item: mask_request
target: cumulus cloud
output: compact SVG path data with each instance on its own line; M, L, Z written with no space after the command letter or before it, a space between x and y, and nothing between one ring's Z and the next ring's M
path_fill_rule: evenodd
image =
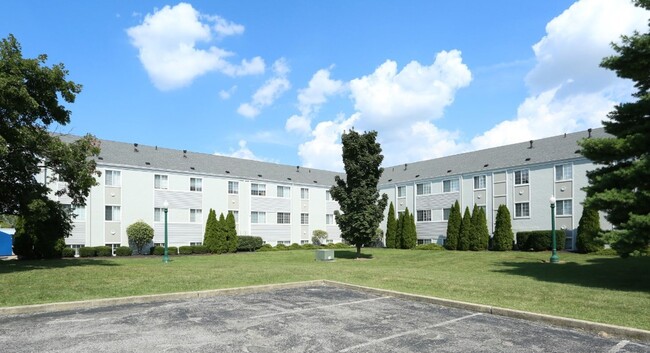
M469 146L465 143L458 142L460 133L456 131L454 132L439 128L429 121L419 121L396 129L388 139L381 138L382 147L384 156L384 166L396 165L401 163L418 161L441 157L459 153L466 151Z
M325 121L318 123L311 134L313 138L306 142L299 145L298 154L300 156L304 166L329 170L343 171L343 165L341 156L342 152L342 145L340 142L340 138L343 132L352 128L354 123L359 119L359 114L355 113L350 117L346 119L344 116L340 116L336 119L331 121Z
M241 115L248 118L253 118L260 114L262 108L272 105L280 96L290 89L291 85L286 76L290 71L290 69L284 58L281 58L276 61L273 66L274 76L266 81L253 95L251 102L241 104L238 109L237 112Z
M127 33L131 40L132 45L138 49L138 56L154 85L161 90L171 90L189 85L195 78L212 71L217 71L232 76L259 74L264 72L265 66L262 58L256 57L250 60L243 59L240 64L234 64L226 60L235 54L215 46L200 48L198 43L210 43L213 39L213 34L220 36L239 34L244 31L244 27L225 20L217 16L202 15L189 4L180 2L177 6L166 6L145 16L141 24L127 29Z
M231 153L224 153L216 152L215 155L227 156L230 157L246 159L252 160L272 162L276 162L276 161L256 156L247 146L247 141L242 139L238 143L239 148L236 150L231 149Z
M218 94L219 94L219 96L222 100L226 100L230 99L233 93L237 90L237 86L235 85L230 88L231 89L225 90L220 90Z

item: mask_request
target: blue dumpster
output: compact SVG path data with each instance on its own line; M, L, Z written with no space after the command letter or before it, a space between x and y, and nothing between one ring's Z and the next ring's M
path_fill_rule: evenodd
M0 231L0 256L11 256L12 254L12 235L2 231Z

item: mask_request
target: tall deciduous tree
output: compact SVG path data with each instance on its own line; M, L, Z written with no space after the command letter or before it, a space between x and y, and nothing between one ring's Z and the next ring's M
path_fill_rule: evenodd
M20 45L12 34L0 41L0 214L22 216L21 229L17 237L26 236L22 239L23 245L48 246L58 243L71 233L71 216L59 202L49 202L47 196L51 191L47 182L37 179L38 172L49 171L47 181L52 181L54 176L68 185L63 189L55 191L59 195L67 194L71 198L73 207L84 205L92 186L96 185L96 163L91 157L99 155L99 143L91 134L70 143L63 142L60 137L47 130L52 126L63 126L69 123L71 112L58 102L61 98L67 103L73 103L77 94L81 92L81 86L66 79L68 72L62 64L45 67L47 56L43 54L34 59L23 58ZM30 249L26 246L27 256L42 257L55 251L51 249ZM56 227L60 232L51 232Z
M388 216L387 221L387 227L385 237L386 244L385 244L387 248L396 248L395 243L397 228L397 222L395 218L395 212L394 207L392 201L389 206Z
M346 177L345 181L338 176L334 179L336 183L330 190L332 198L338 202L342 212L335 211L335 219L341 231L341 237L356 246L357 259L360 255L362 246L371 241L379 224L383 219L383 213L389 199L385 194L380 197L377 186L384 169L380 167L383 160L380 144L376 142L377 132L373 131L360 134L353 130L342 135L343 150L342 154Z
M650 245L650 146L648 142L650 138L650 74L650 62L649 58L650 46L650 31L622 37L622 43L612 45L617 55L605 58L601 63L602 67L615 71L619 77L629 79L635 82L636 92L632 95L638 100L617 105L608 115L608 120L603 121L605 131L614 136L610 138L594 138L581 141L581 154L602 166L587 173L589 184L585 189L587 193L585 207L605 211L607 220L615 226L619 234L618 241L611 245L620 255L625 256L636 250L646 251ZM650 11L650 0L636 0L635 4Z
M460 212L460 206L457 200L452 207L449 216L447 226L447 230L445 242L445 247L449 250L458 250L458 245L460 233L460 229L462 220L462 216Z
M497 211L494 234L493 239L493 245L492 249L498 251L503 251L512 250L512 246L514 238L514 235L512 231L511 221L511 217L510 213L508 209L505 205L500 205Z
M470 249L472 229L471 215L468 207L466 207L462 218L458 246L458 250L466 251Z

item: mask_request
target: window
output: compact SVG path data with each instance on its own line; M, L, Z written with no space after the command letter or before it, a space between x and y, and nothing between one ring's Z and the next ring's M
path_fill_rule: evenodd
M277 215L277 224L290 224L290 213L280 212L278 212Z
M529 217L530 215L529 204L528 202L525 202L521 203L515 203L515 216L516 218Z
M192 246L200 246L204 244L201 242L190 242L189 245Z
M154 188L157 189L168 189L168 176L166 175L160 175L156 174L154 177Z
M431 210L417 210L417 221L420 222L426 222L431 221Z
M305 225L309 224L309 214L307 213L301 213L301 224Z
M328 239L327 242L327 244L332 244L335 242L331 239Z
M120 186L121 182L120 171L109 170L105 170L105 182L106 186Z
M431 193L431 184L429 183L424 183L422 184L418 184L416 185L417 191L417 195L427 195Z
M110 246L112 251L112 255L115 256L117 248L121 246L122 245L118 243L114 243L112 244L105 244L106 246Z
M190 209L190 222L193 223L201 223L202 221L202 210L200 209Z
M567 215L571 215L572 213L572 200L557 200L556 205L556 215L560 216Z
M475 190L484 189L486 188L486 177L485 175L482 175L478 176L474 176L474 188Z
M443 211L443 219L444 221L448 221L450 216L451 210L451 208L444 208Z
M301 240L300 244L302 245L307 244L309 244L309 240Z
M326 223L327 225L331 225L334 224L334 214L326 214Z
M264 184L260 184L252 183L251 186L251 195L258 196L266 196L266 185Z
M164 210L161 208L154 208L154 222L162 222L164 217L163 214Z
M515 185L521 185L528 184L529 182L529 171L527 170L518 170L520 171L515 171Z
M265 224L266 222L266 213L264 212L258 212L254 211L252 212L251 213L251 223L256 224Z
M291 242L287 240L281 241L283 240L281 240L277 241L277 244L280 245L280 244L285 245L290 245L291 243Z
M81 206L73 207L72 205L68 204L62 204L63 208L73 216L72 220L74 221L72 222L84 222L86 217L85 206Z
M229 210L228 212L233 214L235 221L235 223L239 223L239 214L238 210Z
M570 164L565 164L563 165L559 165L555 166L556 180L556 181L571 180L572 178L572 165Z
M238 194L238 182L234 181L229 181L228 184L228 194Z
M198 192L202 191L202 179L200 178L190 178L190 191L198 191Z
M325 197L326 201L330 201L331 199L331 194L329 190L325 191Z
M459 190L459 180L457 179L453 179L449 180L444 180L443 183L443 192L458 192Z
M108 221L120 221L120 206L105 206L105 220Z
M398 196L399 198L404 197L406 197L406 186L398 186L398 191L397 189Z
M430 244L432 243L432 239L417 239L417 244L420 245Z
M277 186L277 197L284 198L289 198L290 196L290 187L286 186Z
M76 244L70 244L72 245L68 245L68 247L74 249L75 251L75 256L79 256L79 249L83 247L84 247L84 245Z
M309 199L309 189L307 188L301 188L301 199L305 200Z

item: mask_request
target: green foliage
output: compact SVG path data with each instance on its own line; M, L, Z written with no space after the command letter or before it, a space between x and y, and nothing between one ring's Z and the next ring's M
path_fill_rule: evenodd
M214 253L218 253L218 250L222 247L219 243L219 226L218 221L216 217L216 212L212 209L210 209L206 224L203 244L208 248L210 252Z
M387 221L387 225L385 242L386 242L385 246L388 248L396 248L397 221L395 217L395 210L392 201L389 206L388 216Z
M288 245L288 250L302 250L302 246L301 245L296 243L292 243L289 247Z
M228 248L228 252L233 253L237 251L238 243L238 239L236 227L236 223L233 212L229 211L227 215L225 220L226 236L226 241Z
M465 251L470 250L471 236L473 232L470 212L468 207L466 207L463 216L460 229L458 246L458 250Z
M191 246L180 246L179 249L179 254L182 255L189 255L193 254L193 247Z
M252 252L257 250L263 246L263 241L261 237L255 236L238 236L238 244L237 251L247 251Z
M228 252L230 244L228 242L228 226L224 217L223 213L221 213L217 222L216 247L211 252L220 254Z
M151 248L151 254L154 255L160 256L164 255L164 247L162 246L156 246Z
M95 247L81 247L79 250L79 256L82 257L93 257L97 256L97 251Z
M398 213L398 216L396 224L395 244L395 248L401 249L402 247L404 236L404 226L405 216L404 218L405 212L400 212L402 213Z
M133 250L130 247L126 246L121 246L116 249L116 256L130 256L133 254Z
M517 246L521 251L541 251L552 250L552 230L539 230L537 231L531 231L519 232L516 234ZM564 230L556 230L556 250L563 250L565 245L566 237Z
M319 245L325 244L328 236L327 232L323 230L314 230L312 233L312 239L311 239L313 244L318 246Z
M618 254L616 250L614 249L609 248L607 249L603 248L593 253L593 255L606 256L617 256Z
M497 211L496 219L495 224L495 229L493 239L493 243L492 250L499 251L505 251L512 250L512 248L514 237L512 230L511 221L511 217L510 213L508 209L505 205L500 205Z
M413 249L417 244L417 235L414 215L409 212L408 208L406 208L404 213L403 222L402 234L400 243L402 249Z
M452 206L449 217L447 225L447 235L445 241L445 248L449 250L457 250L459 245L460 232L462 217L460 210L460 206L458 200Z
M649 77L650 63L647 56L650 49L650 31L643 33L636 32L630 36L622 36L621 43L612 45L617 54L603 59L600 66L615 71L618 76L635 82L636 92L632 95L638 100L617 104L603 123L606 132L613 137L584 139L580 142L582 154L600 167L586 173L590 183L585 189L587 196L584 207L605 211L607 220L620 231L619 240L611 246L622 256L626 256L637 250L647 249L650 244L650 170L650 155L648 145L650 138L650 124L647 119L650 108L650 81ZM650 2L646 0L636 0L636 5L650 10Z
M126 230L128 238L129 243L135 246L138 254L142 254L142 250L144 246L152 242L154 235L154 231L152 227L145 222L140 220L128 226Z
M311 250L318 249L319 247L313 244L303 244L302 247L303 250Z
M168 255L178 255L178 247L174 246L168 246Z
M18 220L18 216L12 215L6 215L0 214L0 228L15 228L16 225Z
M23 218L18 236L17 255L22 258L52 258L61 257L63 248L60 240L70 235L72 227L70 217L59 202L48 199L50 191L59 196L65 194L71 198L73 205L84 205L91 187L97 184L94 156L99 154L98 140L89 135L70 143L63 142L60 136L49 132L55 128L59 130L70 122L70 112L65 104L74 102L76 96L81 90L81 86L65 79L68 73L63 64L45 67L47 56L43 54L34 59L23 58L20 45L12 34L0 42L0 214L7 216L19 216ZM66 188L59 190L51 190L48 183L40 182L36 177L46 167L48 182L55 176L66 183ZM64 104L59 104L59 99L64 99Z
M74 249L67 247L62 249L62 256L65 258L71 258L75 256L76 254L76 253L75 249Z
M480 210L477 204L474 204L470 219L471 223L471 231L469 237L469 250L474 251L481 250L481 240L479 230L481 226Z
M431 251L445 250L445 248L439 244L431 243L432 244L417 245L415 248L415 250L433 250Z
M277 251L279 249L274 248L272 245L268 244L264 244L257 250L261 252L273 251Z
M207 246L203 245L194 245L192 246L191 246L193 255L194 254L205 254L209 253L209 250Z
M384 246L383 240L384 238L383 230L379 228L377 228L375 232L375 235L368 244L364 244L364 247L374 247L383 248Z
M286 245L282 244L276 244L275 249L278 250L289 250L289 249Z
M343 150L342 154L346 175L346 181L337 176L335 178L335 184L330 190L331 197L338 202L342 212L335 211L335 219L341 231L342 238L356 246L358 259L361 252L361 247L371 241L384 215L384 210L387 204L388 198L385 194L380 197L377 186L384 169L380 167L383 160L380 144L376 142L377 132L373 131L362 134L352 130L342 135Z
M98 246L96 247L95 248L96 252L96 256L103 257L107 257L112 256L112 248L109 246Z
M577 231L576 247L579 252L588 253L596 252L603 249L603 242L597 238L601 230L600 227L600 219L598 211L592 208L584 208L579 223Z
M484 208L479 208L479 212L477 224L474 225L474 230L478 233L479 245L479 250L488 250L490 235L487 223L487 219Z

